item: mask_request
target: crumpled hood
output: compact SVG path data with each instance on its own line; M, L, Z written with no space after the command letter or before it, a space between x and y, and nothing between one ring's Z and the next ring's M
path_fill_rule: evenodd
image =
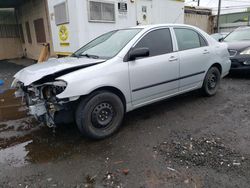
M100 59L94 59L82 57L83 58L67 57L66 58L52 59L51 59L46 62L42 63L38 63L27 67L21 70L14 75L14 79L15 78L20 81L26 86L46 76L65 70L80 67L78 68L90 66L93 64L104 62L106 60Z

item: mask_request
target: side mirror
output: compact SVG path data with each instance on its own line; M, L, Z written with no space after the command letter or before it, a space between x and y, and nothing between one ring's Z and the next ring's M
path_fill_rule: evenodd
M134 48L136 49L132 49L129 53L129 60L134 60L139 57L148 57L149 55L149 48Z

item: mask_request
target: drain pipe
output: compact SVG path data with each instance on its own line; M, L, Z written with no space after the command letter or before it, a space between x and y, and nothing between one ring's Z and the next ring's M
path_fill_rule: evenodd
M55 54L52 54L52 49L53 51L54 53L54 50L51 48L53 48L53 40L51 26L50 22L50 18L48 4L48 0L44 0L44 5L46 17L47 26L48 30L49 39L48 44L49 42L49 56L53 55Z

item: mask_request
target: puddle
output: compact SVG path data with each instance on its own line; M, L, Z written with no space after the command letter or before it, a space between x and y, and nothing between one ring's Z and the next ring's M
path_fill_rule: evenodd
M103 141L103 145L97 142L88 141L83 138L74 124L70 125L63 125L58 127L55 132L37 121L31 117L26 116L25 108L23 107L20 99L17 99L13 97L14 90L9 90L0 95L0 169L2 164L14 167L21 167L30 164L38 164L64 160L68 158L81 157L85 157L87 161L93 155L97 156L101 153L107 152L106 150L108 145L107 141ZM103 147L104 144L107 147Z
M26 108L23 106L20 98L15 98L14 95L15 90L8 90L1 94L0 95L0 122L4 121L20 119L21 118L26 117Z
M34 121L34 122L21 119L22 120L17 120L6 122L0 126L0 163L5 164L9 166L15 167L19 167L24 166L31 163L34 164L38 164L56 161L64 159L70 157L75 154L78 154L81 150L80 145L85 146L84 142L87 141L82 138L77 129L70 125L63 127L58 128L54 134L52 130L45 126L40 126L38 122ZM31 128L24 129L26 126L30 126ZM83 149L88 148L88 145Z
M31 140L8 148L1 150L0 151L0 163L6 164L10 166L16 167L20 167L25 165L28 163L26 159L27 156L29 152L30 151L26 150L26 146L31 143L33 142Z
M22 105L21 99L14 98L14 90L8 90L1 94L0 95L0 164L6 164L10 166L17 167L23 166L32 163L44 163L52 161L61 159L72 155L72 153L77 153L78 147L77 149L78 143L82 142L82 138L78 132L74 125L57 128L56 133L53 133L53 130L46 127L41 124L31 117L26 116L26 109L24 105Z

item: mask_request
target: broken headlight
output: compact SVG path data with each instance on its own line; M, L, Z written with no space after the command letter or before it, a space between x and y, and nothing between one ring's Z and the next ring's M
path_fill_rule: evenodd
M46 84L46 86L44 86L43 91L43 95L45 99L49 99L54 97L59 94L63 92L67 86L67 83L65 81L60 80Z

